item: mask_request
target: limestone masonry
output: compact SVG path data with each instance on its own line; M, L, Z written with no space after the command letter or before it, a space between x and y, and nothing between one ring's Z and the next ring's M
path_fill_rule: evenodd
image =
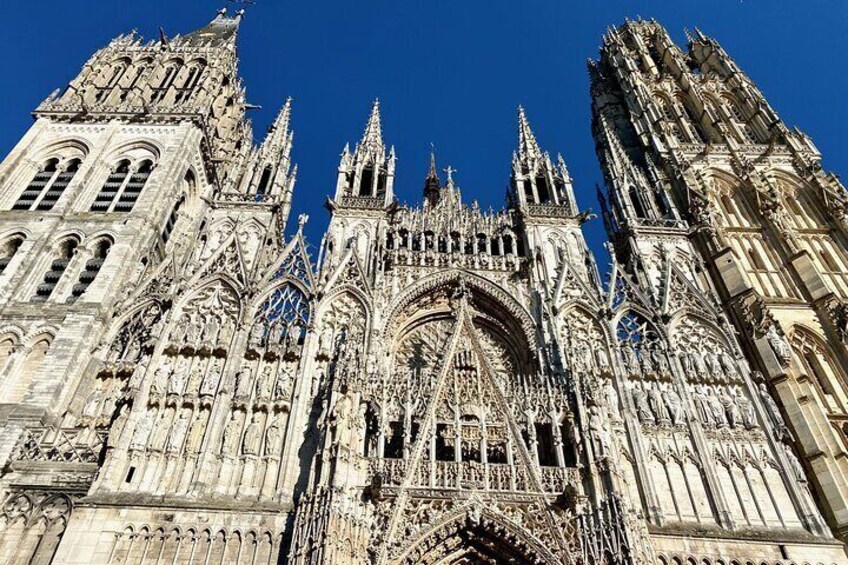
M420 206L400 206L395 199L395 152L384 144L379 104L375 102L360 142L342 153L328 227L316 257L308 255L300 216L295 236L284 239L297 170L292 164L291 100L286 102L260 145L254 143L235 53L240 16L221 11L211 24L185 35L145 42L134 34L120 36L93 55L67 89L55 92L35 110L35 123L0 165L0 562L37 564L520 563L695 565L845 565L848 519L848 195L807 136L784 125L759 90L715 41L696 31L683 52L656 21L627 21L604 36L599 59L590 62L593 134L606 182L599 196L614 263L603 282L580 229L593 216L578 209L566 163L541 150L521 107L506 206L496 213L464 201L450 166L441 174L433 157Z

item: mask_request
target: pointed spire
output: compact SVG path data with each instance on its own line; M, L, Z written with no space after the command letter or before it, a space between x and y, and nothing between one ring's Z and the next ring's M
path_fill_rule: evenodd
M425 181L424 192L425 202L434 207L438 202L440 195L440 181L437 170L436 163L435 150L433 145L431 142L430 163L428 174Z
M541 157L542 153L530 126L523 107L519 105L518 110L518 128L519 154L521 158L534 157Z
M237 37L238 28L244 13L244 10L239 10L234 17L227 16L227 8L221 8L217 13L215 18L207 25L180 38L180 43L184 45L189 45L198 47L227 46L233 45Z
M362 139L359 146L366 150L373 149L378 150L384 147L382 136L381 124L380 107L379 99L375 99L373 103L372 108Z

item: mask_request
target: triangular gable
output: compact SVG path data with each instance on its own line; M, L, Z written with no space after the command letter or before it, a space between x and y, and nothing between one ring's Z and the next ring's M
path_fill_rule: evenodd
M714 307L706 297L685 275L673 262L668 261L663 277L662 302L661 310L663 314L670 314L684 308L693 307L703 312L709 312L712 316L716 315Z
M616 310L624 303L640 306L650 311L652 309L650 301L644 294L639 286L634 283L629 276L617 263L613 268L610 285L609 306L612 310Z
M357 255L355 247L351 246L345 253L336 269L330 276L324 286L323 290L325 293L336 286L345 285L352 286L361 290L370 296L371 292L370 285L365 275L365 271L361 264Z
M569 261L565 260L562 265L553 295L554 297L554 304L558 305L562 302L568 302L576 300L588 303L597 306L599 297L597 291L594 291L572 266Z
M239 242L235 232L232 232L222 243L218 248L195 273L190 280L190 284L214 275L223 273L228 275L240 284L244 286L247 280L246 268L243 259Z
M299 232L285 247L279 259L273 263L262 278L262 284L285 278L300 281L310 290L314 288L315 282L314 273L311 259L306 248L306 243L302 236Z

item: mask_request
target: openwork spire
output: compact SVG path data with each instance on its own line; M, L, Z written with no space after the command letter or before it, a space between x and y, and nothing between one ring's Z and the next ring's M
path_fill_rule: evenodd
M384 147L381 128L380 105L379 99L375 99L362 139L360 143L360 147L365 150L376 150L378 151Z
M542 152L532 131L523 106L518 106L518 130L519 154L522 159L531 158L538 158L542 156Z
M435 206L439 201L441 185L437 170L435 152L434 148L431 143L430 164L428 174L425 181L424 192L425 202L431 206Z

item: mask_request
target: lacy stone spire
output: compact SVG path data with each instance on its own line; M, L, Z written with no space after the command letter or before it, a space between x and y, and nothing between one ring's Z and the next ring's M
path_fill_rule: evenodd
M433 150L421 201L403 205L394 199L396 153L384 143L379 102L372 106L361 141L341 154L336 185L324 188L330 221L315 255L303 236L304 214L285 236L297 170L291 159L296 110L288 98L260 143L254 139L235 53L241 17L222 12L198 31L146 42L134 34L120 36L94 54L67 87L38 106L34 124L0 166L0 563L75 564L300 564L845 565L846 499L846 372L848 198L836 177L821 171L820 157L806 136L781 124L761 94L716 42L697 32L685 54L656 22L629 22L609 30L591 74L593 131L605 180L613 265L603 280L581 229L594 215L580 209L564 159L543 150L519 107L517 147L503 170L508 197L496 211L465 202L451 166L441 182Z

